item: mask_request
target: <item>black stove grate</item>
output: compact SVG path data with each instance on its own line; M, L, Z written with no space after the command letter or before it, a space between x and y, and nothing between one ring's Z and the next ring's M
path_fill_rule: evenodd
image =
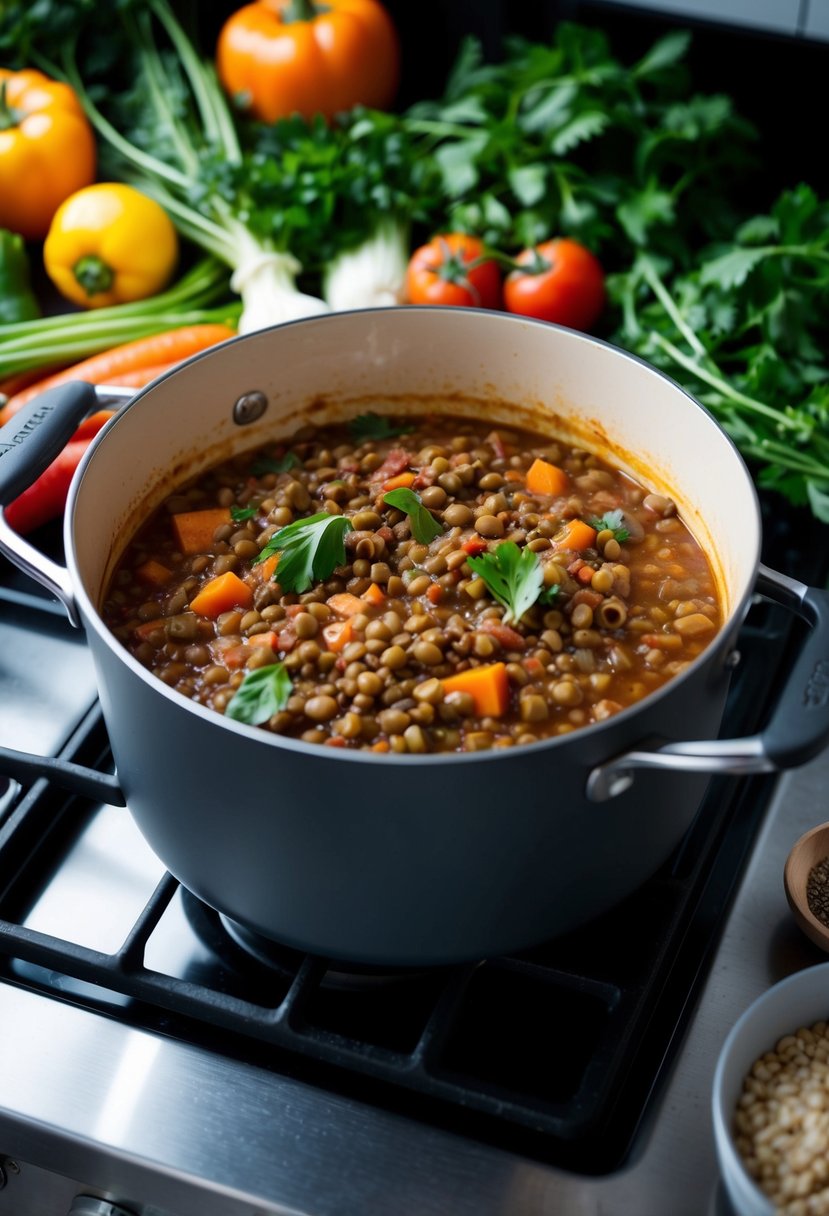
M769 778L713 779L694 822L669 864L612 913L570 935L518 956L492 959L473 965L391 975L347 973L323 960L287 951L275 969L251 955L212 913L165 874L116 950L107 953L28 926L27 912L61 867L83 824L100 814L126 815L67 795L47 779L8 794L0 808L0 952L4 982L28 984L55 998L80 1002L102 1013L272 1069L573 1169L599 1174L619 1167L630 1147L651 1093L680 1037L719 932L731 894L759 827L775 782ZM740 637L741 662L735 676L724 723L728 735L751 733L762 721L786 671L800 628L784 610L764 602L752 608ZM767 511L764 561L811 584L824 581L829 563L824 529L810 519ZM108 745L99 710L92 707L59 751L58 759L108 768ZM194 943L191 960L174 975L153 963L154 944L167 926ZM5 570L0 602L19 604L17 577ZM24 607L60 627L48 601L35 596Z

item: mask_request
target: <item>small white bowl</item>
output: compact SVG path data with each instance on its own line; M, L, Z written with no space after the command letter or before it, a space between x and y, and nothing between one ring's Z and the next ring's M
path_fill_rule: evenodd
M774 1216L775 1206L746 1171L735 1143L732 1130L734 1114L745 1078L758 1058L775 1047L780 1038L822 1020L829 1020L829 962L799 971L776 984L750 1005L729 1032L719 1055L713 1084L713 1120L717 1155L726 1191L737 1216Z

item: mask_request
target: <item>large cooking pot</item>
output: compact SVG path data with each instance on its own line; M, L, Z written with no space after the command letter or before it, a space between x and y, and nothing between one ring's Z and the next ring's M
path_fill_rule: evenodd
M761 533L756 493L741 457L710 415L665 375L605 343L550 324L478 310L394 308L315 317L232 340L160 378L126 404L94 442L72 484L63 527L67 568L53 564L14 534L0 515L0 550L52 589L87 632L123 799L110 779L79 770L60 779L127 806L153 850L185 887L240 926L304 951L365 964L440 964L525 948L578 925L616 904L658 868L686 832L711 772L754 773L801 763L818 752L827 740L827 596L759 566ZM109 575L133 528L177 482L235 452L289 433L304 421L327 422L362 412L417 409L441 407L552 432L601 452L658 491L670 492L711 559L724 605L725 627L705 652L666 687L602 723L530 746L468 754L400 755L322 748L237 723L173 692L134 660L102 624L98 611ZM772 722L757 737L717 742L737 633L754 591L788 605L812 626ZM98 401L91 386L76 384L44 394L0 431L0 502L7 503L29 482ZM10 775L31 774L41 762L5 751L0 764Z

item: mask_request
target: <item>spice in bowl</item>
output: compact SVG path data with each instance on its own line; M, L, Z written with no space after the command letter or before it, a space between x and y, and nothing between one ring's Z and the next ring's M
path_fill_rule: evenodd
M829 928L829 856L814 864L809 873L807 881L806 893L808 906L813 915Z
M821 1216L829 1213L829 1023L820 1021L782 1037L773 1049L758 1057L744 1081L734 1120L735 1143L746 1168L782 1216Z

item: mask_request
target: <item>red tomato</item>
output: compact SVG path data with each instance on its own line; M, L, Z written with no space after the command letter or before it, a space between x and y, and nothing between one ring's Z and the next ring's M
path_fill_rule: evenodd
M590 251L571 239L557 238L522 251L515 260L523 268L510 272L504 283L504 304L507 311L556 323L580 330L589 330L601 315L605 302L605 277L600 263Z
M501 308L501 275L497 263L484 257L483 243L474 236L458 233L438 235L415 251L408 264L405 293L410 304L452 305L491 308Z

